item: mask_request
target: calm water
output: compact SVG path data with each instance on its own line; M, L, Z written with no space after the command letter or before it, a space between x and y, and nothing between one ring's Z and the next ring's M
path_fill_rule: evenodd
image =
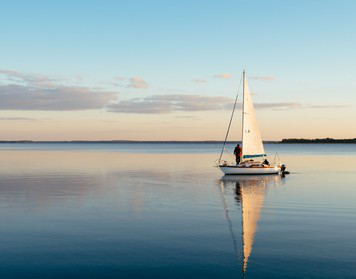
M276 151L292 173L284 178L277 176L247 177L225 177L213 166L221 145L213 144L0 144L0 249L0 278L259 278L356 278L356 145L317 145L297 144L293 145L271 144L265 146L272 162Z

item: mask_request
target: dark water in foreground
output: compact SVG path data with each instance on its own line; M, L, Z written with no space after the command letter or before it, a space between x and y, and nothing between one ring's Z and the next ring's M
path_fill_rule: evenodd
M224 177L213 165L221 146L212 144L112 144L108 145L86 144L65 145L1 144L0 149L0 278L243 278L355 278L356 269L356 145L278 144L265 145L273 160L273 153L277 151L292 173L286 177L273 176L251 177Z

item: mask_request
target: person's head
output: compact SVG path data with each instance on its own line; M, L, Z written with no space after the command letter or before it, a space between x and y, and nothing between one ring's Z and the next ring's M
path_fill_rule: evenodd
M239 143L238 145L237 143L237 147L240 147Z

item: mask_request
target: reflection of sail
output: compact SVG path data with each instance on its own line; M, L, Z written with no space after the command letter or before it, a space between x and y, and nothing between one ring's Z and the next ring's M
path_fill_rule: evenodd
M271 182L277 182L280 178L280 176L276 175L274 176L224 176L221 181L223 182L224 188L231 184L231 185L235 185L236 200L241 202L242 224L242 241L243 263L243 272L246 272L249 258L251 254L258 223L260 216L261 210L263 206L265 194L267 189L267 185Z
M266 184L266 180L250 180L241 182L241 184L248 184L241 187L242 207L242 227L243 249L244 260L243 267L244 271L246 270L249 257L251 253L255 235L257 227L257 223L260 218L260 212L263 205L265 193Z

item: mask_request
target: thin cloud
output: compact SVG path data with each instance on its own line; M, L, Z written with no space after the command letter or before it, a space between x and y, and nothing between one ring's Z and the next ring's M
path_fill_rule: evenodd
M200 79L193 79L192 82L199 83L206 83L207 81L208 80Z
M268 81L272 81L276 79L275 77L271 76L249 76L251 77L247 77L252 80Z
M144 89L148 88L148 83L144 81L141 77L133 77L129 79L129 83L127 87L131 88Z
M256 103L255 106L258 109L265 109L280 110L301 109L336 109L348 107L349 106L343 105L315 105L305 104L294 102L283 102L279 103Z
M276 103L255 103L254 105L256 109L271 109L282 110L295 109L299 109L304 107L301 103L293 102L278 102Z
M186 115L188 116L176 116L176 118L183 119L200 119L196 116L192 116Z
M176 111L203 111L222 110L227 108L225 107L233 101L233 99L225 97L210 97L195 95L154 95L146 98L135 98L121 101L117 103L112 103L107 106L107 110L110 112L129 113L159 114L170 113Z
M6 77L7 81L17 84L28 85L28 86L44 88L52 88L56 86L55 82L63 81L63 79L45 76L46 75L36 74L30 74L9 70L0 70L0 74Z
M34 118L18 117L0 117L0 121L37 121L39 120Z
M125 77L117 76L118 77L114 77L113 79L118 81L122 81L127 79Z
M228 79L229 79L233 76L231 74L227 73L220 73L222 74L217 74L213 75L213 78Z
M255 103L254 106L257 109L262 109L281 110L302 109L322 109L331 108L335 109L348 107L344 105L314 105L304 104L296 102L278 102L276 103ZM237 106L240 107L242 106Z
M309 105L306 107L311 108L319 109L330 108L345 108L350 106L344 105Z
M109 85L115 87L127 87L119 83L115 82L101 82L101 84Z

